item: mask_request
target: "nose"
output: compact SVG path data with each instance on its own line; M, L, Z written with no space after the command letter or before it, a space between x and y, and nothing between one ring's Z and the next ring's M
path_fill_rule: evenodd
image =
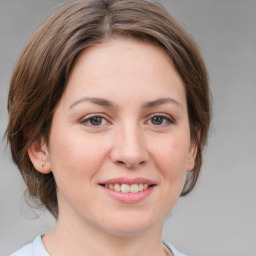
M148 161L149 157L145 146L145 142L141 133L138 127L130 125L126 125L128 126L121 127L117 130L113 139L113 146L110 153L110 158L112 162L130 169L135 168L146 163Z

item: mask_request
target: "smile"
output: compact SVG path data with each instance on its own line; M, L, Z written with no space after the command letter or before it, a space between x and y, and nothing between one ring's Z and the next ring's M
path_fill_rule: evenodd
M116 178L108 180L107 180L99 184L103 189L107 195L116 200L120 201L124 203L137 203L147 198L152 192L156 188L157 184L153 181L145 178L133 178L133 179L122 177L118 177L120 178Z
M147 184L140 183L138 184L130 184L132 185L126 184L120 184L116 183L114 184L104 184L105 187L118 192L127 193L137 193L147 189L150 186Z

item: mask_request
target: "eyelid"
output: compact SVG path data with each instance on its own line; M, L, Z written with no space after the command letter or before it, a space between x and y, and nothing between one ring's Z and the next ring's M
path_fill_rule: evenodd
M99 128L105 125L109 125L112 124L111 119L109 116L103 113L91 113L93 114L88 114L79 119L79 121L80 123L85 125L86 122L95 117L99 117L103 119L106 123L105 124L101 124L97 126L90 124L86 125L89 127ZM161 127L162 127L177 123L176 122L176 121L170 114L160 113L152 113L145 118L147 119L143 122L145 123L149 122L153 117L161 117L165 119L168 123L169 124L165 124L157 125L151 124L152 126Z
M111 119L107 116L105 115L107 114L99 113L91 113L93 114L88 114L84 116L80 119L79 120L80 123L83 124L85 123L91 119L95 117L99 117L105 120L106 120L107 125L108 124L111 124L111 121L108 120ZM96 127L97 129L97 126L89 125L87 126L92 127ZM105 124L101 125L99 125L98 128L104 126Z
M171 115L163 113L154 113L149 115L148 114L146 121L144 122L147 122L154 117L162 117L166 119L169 123L170 124L175 124L176 122L176 121ZM167 125L159 125L159 127L162 127ZM158 125L154 125L152 126L156 126Z

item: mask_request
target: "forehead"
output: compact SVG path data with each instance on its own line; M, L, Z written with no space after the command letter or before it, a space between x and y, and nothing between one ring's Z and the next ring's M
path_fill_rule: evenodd
M185 95L183 82L173 65L170 58L164 49L156 45L138 41L122 39L117 39L96 45L83 51L77 59L68 79L66 91L64 96L75 97L82 95L89 97L94 97L96 93L100 98L111 97L116 92L120 93L120 99L124 96L133 98L137 95L141 95L145 98L151 95L160 98L166 97L168 93L173 94L168 96L174 96L180 98Z

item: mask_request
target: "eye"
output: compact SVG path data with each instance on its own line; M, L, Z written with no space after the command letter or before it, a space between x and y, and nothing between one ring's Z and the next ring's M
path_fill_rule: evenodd
M161 125L165 120L166 119L162 116L155 116L151 118L151 123L155 125Z
M92 116L86 117L80 121L83 125L92 126L96 126L94 127L101 126L102 126L108 123L108 121L104 117L96 115L97 116Z
M151 117L147 120L147 124L148 123L154 126L166 126L170 124L173 124L174 123L173 119L167 116L163 115L155 115Z

